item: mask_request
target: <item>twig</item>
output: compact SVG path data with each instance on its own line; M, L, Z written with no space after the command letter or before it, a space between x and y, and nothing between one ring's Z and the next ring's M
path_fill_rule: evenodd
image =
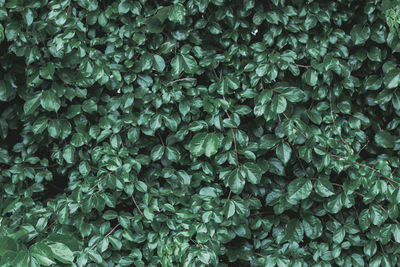
M343 138L340 131L338 129L336 125L335 120L333 115L332 104L332 91L330 91L330 111L333 123L335 129L339 135L340 138L345 145L348 146L346 141Z
M111 231L107 233L103 239L106 238L114 232L120 225L120 223L118 223L114 228L110 230ZM100 241L99 241L95 243L89 250L93 250L98 244Z
M388 212L384 207L377 203L373 203L377 206L383 211L387 214L388 214ZM365 195L356 191L354 191L355 194L360 196L364 198L365 196ZM343 187L343 185L336 183L331 183L332 185L340 187ZM398 224L400 223L397 219L391 219Z
M237 162L237 166L241 165L239 164L239 160L237 148L237 144L234 130L231 128L233 138L234 144L234 149L236 157Z
M301 167L306 174L306 171L297 153L297 152L294 147L290 142L288 142L294 152L295 155L297 159L300 164Z
M160 140L163 146L165 147L165 145L162 138L161 137L159 133L158 135Z
M375 169L367 165L359 163L355 161L349 160L345 157L343 156L332 154L328 152L329 155L336 158L347 160L351 163L356 165L362 167L366 168L374 172L375 173L377 173L378 177L381 177L387 179L387 180L395 183L400 184L400 182L394 180L379 173L378 170Z
M296 130L297 131L301 133L307 140L308 138L303 132L299 130L297 126L296 126L294 122L293 125ZM289 119L285 113L281 113L286 117L284 118Z
M227 200L229 200L231 196L232 191L230 190L228 195Z
M182 78L175 80L168 83L167 86L171 85L177 82L184 81L196 81L196 79L194 78Z
M190 239L192 242L199 246L203 249L204 248L204 244L203 246L201 243L199 243L192 239Z
M306 69L311 68L313 67L310 65L309 65L295 64L299 67L308 68Z
M51 164L53 165L46 166L42 166L34 167L35 166L31 167L36 170L40 169L51 168L56 166L59 164Z
M133 201L136 207L141 215L144 216L144 215L139 206L138 206L136 201L135 200L134 196L132 194L131 196Z
M254 254L261 257L266 258L265 256L256 252L254 252Z
M219 79L219 78L214 68L213 71L213 72L216 78Z

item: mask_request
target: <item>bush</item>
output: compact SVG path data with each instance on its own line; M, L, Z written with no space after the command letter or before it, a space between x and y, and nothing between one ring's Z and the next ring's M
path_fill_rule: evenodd
M60 0L48 1L0 0L0 139L0 266L246 266L394 266L400 264L399 184L400 116L400 69L397 63L400 50L399 35L387 26L385 14L396 17L394 4L388 1L318 1L308 0L234 1L220 0L132 1ZM388 18L392 29L396 29L396 20Z

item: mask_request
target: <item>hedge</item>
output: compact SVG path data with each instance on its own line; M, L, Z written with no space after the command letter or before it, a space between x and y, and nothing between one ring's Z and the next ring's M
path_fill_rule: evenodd
M398 1L362 0L271 0L267 1L189 0L159 1L103 0L0 0L0 266L331 266L398 266L400 262L400 170L400 83L398 17Z

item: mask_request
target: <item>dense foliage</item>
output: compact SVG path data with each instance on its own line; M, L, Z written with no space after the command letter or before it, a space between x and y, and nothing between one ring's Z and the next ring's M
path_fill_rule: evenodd
M400 177L400 94L399 39L395 4L389 1L244 0L240 1L216 0L135 1L127 0L0 0L0 266L129 266L394 266L400 264Z

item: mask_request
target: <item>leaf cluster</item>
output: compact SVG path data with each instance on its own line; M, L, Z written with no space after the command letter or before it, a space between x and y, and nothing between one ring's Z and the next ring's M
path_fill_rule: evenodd
M92 0L0 0L0 266L241 266L396 266L400 264L400 225L399 221L400 185L400 98L399 35L388 28L386 15L397 17L393 1L379 0L360 1L272 0L267 1L187 0L168 1Z

